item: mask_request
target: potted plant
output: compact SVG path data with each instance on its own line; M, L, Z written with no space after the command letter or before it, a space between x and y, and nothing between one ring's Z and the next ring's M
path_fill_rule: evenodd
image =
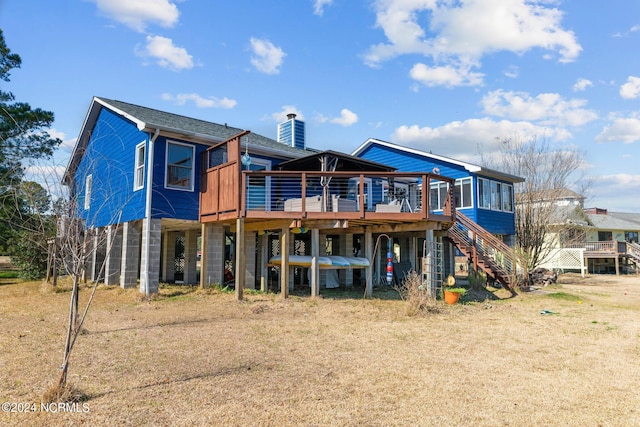
M465 294L467 290L461 287L454 287L455 283L455 278L450 275L447 279L444 284L443 291L443 297L444 301L448 304L454 304L458 302L461 296Z

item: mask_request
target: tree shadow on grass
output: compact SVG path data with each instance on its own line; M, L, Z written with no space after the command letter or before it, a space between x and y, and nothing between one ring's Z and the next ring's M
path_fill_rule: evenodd
M101 392L91 393L85 393L82 400L87 401L111 395L117 393L125 393L129 391L142 390L158 387L165 387L172 384L186 383L197 380L218 378L228 376L235 375L242 372L248 372L254 369L259 369L261 364L257 363L251 364L245 363L235 367L222 367L214 371L191 375L182 376L174 378L167 376L159 380L135 386L123 388L114 389ZM272 368L266 367L269 371Z
M342 286L335 288L322 288L320 291L320 297L325 299L342 300L358 300L367 299L390 300L401 300L400 296L397 290L390 286L374 287L373 290L372 297L368 298L365 298L365 287L361 286ZM302 288L297 288L290 294L299 297L311 297L310 288L306 287Z
M487 300L491 300L493 301L513 298L512 294L502 297L495 294L500 291L500 289L482 288L478 290L468 290L463 297L463 302L482 302Z

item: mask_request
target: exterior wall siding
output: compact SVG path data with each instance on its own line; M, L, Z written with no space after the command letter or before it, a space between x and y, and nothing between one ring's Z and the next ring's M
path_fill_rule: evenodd
M363 151L358 157L372 161L395 167L401 172L427 172L431 173L435 167L439 167L441 175L456 179L463 178L471 175L461 166L434 159L427 158L416 154L394 149L390 147L386 147L373 144Z
M488 231L494 234L515 235L515 214L478 208L478 184L477 175L469 172L462 166L404 151L380 145L373 143L359 154L359 157L395 167L402 172L432 172L437 166L440 175L456 179L472 177L472 186L473 208L459 208L459 211ZM487 178L495 181L502 182L493 178Z
M143 218L145 213L145 187L135 192L133 188L134 165L135 159L135 146L142 142L148 143L149 135L138 130L134 124L106 109L102 109L74 177L75 184L73 188L76 198L78 216L86 221L87 227L102 227L120 222L125 222ZM92 181L89 208L85 210L85 184L87 175L92 175Z
M73 188L76 197L78 216L86 221L87 227L104 227L112 224L138 220L145 218L148 160L149 134L138 130L135 124L104 107L98 116L89 141L74 178L75 184ZM178 139L159 136L154 143L153 170L152 218L169 218L191 220L198 220L200 182L201 174L201 155L209 146ZM167 142L174 142L195 147L193 185L193 191L165 187ZM143 187L134 191L134 176L136 145L145 142L145 173ZM85 209L85 184L87 175L91 175L91 189L89 209ZM271 160L272 167L283 160L251 154L254 159Z
M202 144L198 144L174 138L166 138L161 136L156 139L154 146L152 209L151 214L153 218L166 218L192 220L198 220L199 200L201 165L201 154L209 147ZM166 158L168 142L175 142L189 146L195 147L195 155L193 161L194 172L193 179L193 190L169 188L165 188Z

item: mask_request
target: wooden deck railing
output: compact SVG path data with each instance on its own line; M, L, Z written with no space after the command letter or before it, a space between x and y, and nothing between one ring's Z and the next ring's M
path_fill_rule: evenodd
M591 241L576 243L562 245L566 248L585 248L585 255L602 253L603 254L615 254L619 252L619 243L625 243L621 242L611 240L607 241Z
M273 217L286 218L313 218L370 219L391 217L401 220L427 220L433 217L454 217L455 210L450 199L454 192L449 193L443 206L429 206L429 197L424 197L422 187L429 188L432 181L445 181L453 188L453 180L445 177L422 173L376 172L330 172L266 171L252 172L246 171L242 173L243 187L241 214L247 218L269 218Z
M203 154L201 160L200 221L227 221L240 218L281 219L349 219L411 221L430 220L449 222L455 221L454 179L429 173L389 172L254 171L245 171L241 158L241 140L249 131L245 131L230 139L207 149ZM445 182L449 188L445 193L422 190L431 188L431 184Z

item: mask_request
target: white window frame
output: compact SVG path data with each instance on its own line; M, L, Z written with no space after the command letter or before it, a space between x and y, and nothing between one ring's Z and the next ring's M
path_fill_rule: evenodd
M91 202L92 184L92 174L88 174L85 179L84 198L84 209L86 210L90 209Z
M168 140L166 144L165 154L164 183L165 188L173 190L193 192L195 183L195 167L196 163L195 154L195 146L193 145L180 142L176 141L170 141ZM192 157L190 178L190 183L189 187L180 186L174 185L170 185L168 182L169 154L169 149L171 145L177 145L185 147L190 148L192 152Z
M497 181L491 181L491 210L496 211L502 211L502 183Z
M145 178L146 151L146 143L147 142L143 141L136 146L135 153L134 176L134 183L133 190L136 191L144 188Z
M446 200L446 196L448 192L448 182L442 181L438 181L436 182L431 182L430 186L429 195L429 207L431 211L439 211L443 210ZM432 206L432 191L436 190L437 200L436 206Z
M491 181L485 178L478 177L477 179L478 183L477 187L478 199L478 207L482 209L491 210Z
M513 207L513 185L504 183L502 183L502 212L512 213L514 212ZM506 204L508 201L508 205Z
M478 183L477 188L478 208L488 210L510 213L515 213L514 200L514 190L513 185L504 182L491 180L485 178L477 177Z
M471 177L466 177L464 178L456 179L455 183L455 187L456 191L454 191L454 196L457 191L459 187L460 199L460 206L456 205L456 209L466 209L473 208L473 183ZM469 199L468 202L464 196L464 192L463 190L465 184L469 185Z

